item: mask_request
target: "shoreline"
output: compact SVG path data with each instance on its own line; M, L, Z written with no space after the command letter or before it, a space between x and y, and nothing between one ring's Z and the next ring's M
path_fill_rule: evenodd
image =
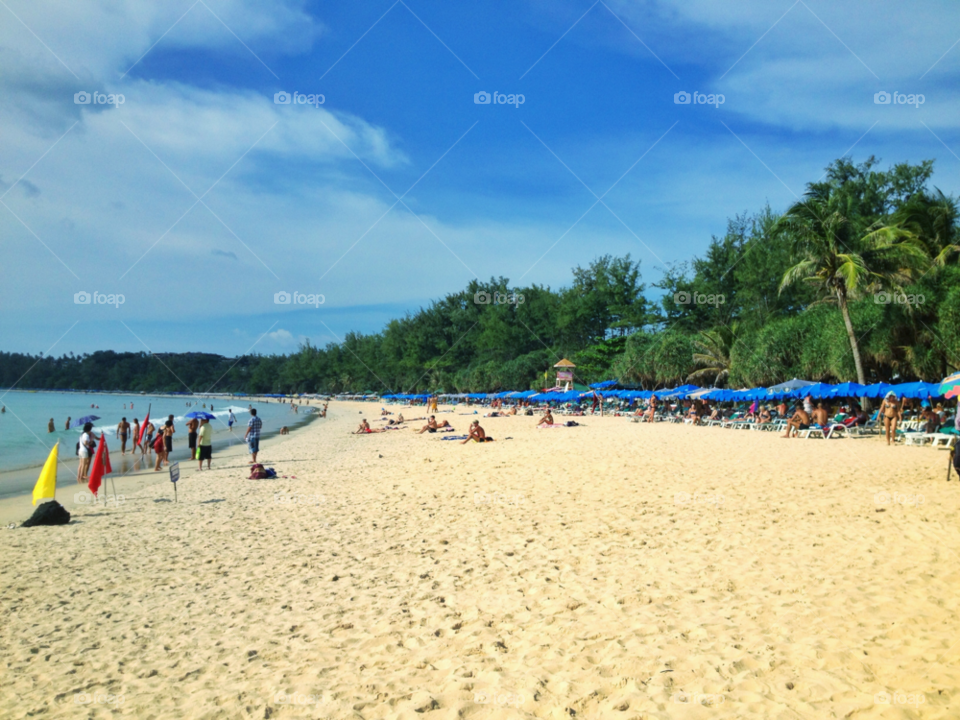
M108 499L107 511L114 509L115 503L111 499L116 485L116 496L123 498L121 505L133 494L164 481L170 483L169 466L163 466L160 471L154 471L155 455L148 465L121 475L113 474L104 476L100 494ZM0 472L0 483L14 475L31 477L30 490L26 492L17 491L0 496L0 525L7 526L11 523L21 523L30 517L36 508L32 503L32 488L42 464L35 467ZM56 489L56 500L72 514L77 507L96 507L103 508L103 504L92 504L77 501L76 494L83 493L89 496L88 485L77 484L73 475L68 479L64 478L65 471L62 466L65 461L61 458ZM318 413L308 413L302 422L289 426L289 434L281 437L279 430L261 433L261 455L267 450L272 449L286 439L302 433L321 418ZM213 470L229 468L217 464L218 460L231 460L230 468L244 466L236 462L249 455L245 442L224 446L219 452L214 441ZM179 463L181 480L201 473L194 464L196 460L186 457L172 460ZM186 448L175 449L174 454L185 452ZM75 466L77 461L74 456L70 456ZM265 464L261 456L257 462ZM116 460L121 458L117 453Z

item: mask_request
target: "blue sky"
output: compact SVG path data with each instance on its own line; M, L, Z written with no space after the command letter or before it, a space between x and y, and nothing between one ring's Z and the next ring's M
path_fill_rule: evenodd
M949 194L960 192L957 78L960 74L960 5L944 2L743 0L739 2L527 1L462 4L406 0L354 4L274 0L92 1L81 6L6 0L0 25L0 244L0 333L2 350L57 353L104 350L289 353L305 338L323 345L352 330L368 332L479 277L562 286L573 268L607 252L640 258L646 283L657 281L664 266L699 254L731 215L764 207L783 211L834 158L879 156L884 163L936 159L935 184ZM286 291L324 295L320 307L275 304L275 294ZM675 104L676 92L723 94L721 105ZM124 295L123 305L76 304L76 292ZM524 96L521 106L474 103L480 91ZM75 93L123 94L123 105L77 104ZM323 95L322 105L276 104L277 92ZM881 91L924 96L922 105L876 104Z

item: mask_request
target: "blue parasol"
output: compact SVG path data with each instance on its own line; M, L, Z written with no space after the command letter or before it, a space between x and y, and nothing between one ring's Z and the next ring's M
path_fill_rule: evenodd
M192 411L184 416L187 418L196 419L204 419L211 420L215 419L215 415L202 411Z
M71 423L71 428L76 428L81 427L88 422L93 422L101 418L98 416L91 415L82 417L76 420Z

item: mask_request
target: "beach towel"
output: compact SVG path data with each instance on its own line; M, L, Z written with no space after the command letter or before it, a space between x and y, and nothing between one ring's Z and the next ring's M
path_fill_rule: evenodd
M462 435L458 436L452 436L448 437L440 438L440 440L445 441L459 440L463 440L467 439L468 435Z

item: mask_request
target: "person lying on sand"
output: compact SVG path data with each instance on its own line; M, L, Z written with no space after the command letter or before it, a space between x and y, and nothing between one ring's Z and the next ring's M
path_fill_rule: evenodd
M512 406L509 412L510 416L515 416L517 413L517 406L515 405L513 406Z
M548 408L544 415L540 420L536 426L539 427L545 425L554 425L554 419L550 410Z
M790 438L792 430L795 437L798 431L808 429L811 423L811 417L804 408L798 407L792 418L788 423L786 433L783 437Z
M474 420L471 424L467 438L460 443L464 444L468 442L472 439L478 442L488 442L493 441L493 437L487 437L484 430L480 425L478 420Z
M401 412L396 419L392 419L387 421L388 426L399 426L405 422Z
M427 424L420 430L418 434L422 434L428 431L432 433L441 428L452 428L449 421L445 420L438 424L434 415L430 415Z

